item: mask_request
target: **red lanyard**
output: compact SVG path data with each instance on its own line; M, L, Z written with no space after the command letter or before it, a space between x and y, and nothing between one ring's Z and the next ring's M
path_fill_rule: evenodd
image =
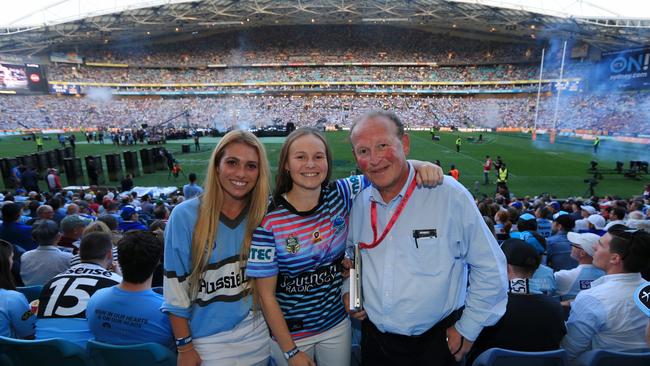
M401 214L409 199L416 187L417 182L414 176L413 178L400 202L380 237L377 239L377 210L375 201L371 202L371 225L373 233L373 243L359 243L359 249L373 249L381 243L393 226Z

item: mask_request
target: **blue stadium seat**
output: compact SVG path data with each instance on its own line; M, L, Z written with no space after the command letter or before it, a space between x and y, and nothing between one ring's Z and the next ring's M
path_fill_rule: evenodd
M42 285L34 285L36 286L32 286L18 287L17 286L16 291L23 293L27 299L28 303L39 298L42 289Z
M551 351L539 352L526 352L516 351L498 348L492 348L485 351L477 357L472 366L519 366L523 365L530 366L568 366L568 360L566 351L560 349Z
M611 365L620 366L646 366L650 365L650 350L646 349L645 352L621 352L609 351L602 349L597 349L586 352L579 357L576 363L581 366L607 366Z
M166 366L176 366L177 355L166 347L156 343L148 343L125 346L113 345L91 340L87 344L87 348L90 356L97 366L129 365Z
M0 354L5 354L13 365L46 365L85 366L91 366L93 365L86 355L86 350L77 345L63 339L23 340L0 337Z

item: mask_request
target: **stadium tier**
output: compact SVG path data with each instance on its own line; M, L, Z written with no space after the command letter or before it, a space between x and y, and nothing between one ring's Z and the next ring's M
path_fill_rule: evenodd
M532 128L534 120L536 98L534 94L519 94L512 96L470 96L460 97L438 96L423 97L375 95L277 95L232 96L221 98L186 97L182 98L113 98L110 91L99 91L86 97L38 96L0 97L0 122L5 130L24 128L45 129L92 127L132 128L145 124L159 124L186 110L190 116L177 120L174 124L220 128L242 125L262 127L271 124L292 122L298 126L333 125L348 126L356 116L370 109L395 110L410 126L431 127L513 127ZM562 129L579 130L610 131L632 134L646 133L650 128L650 121L646 118L648 114L647 93L638 91L629 93L567 96L560 101L558 127ZM541 98L538 119L538 126L549 126L553 124L555 100L552 96L545 96Z

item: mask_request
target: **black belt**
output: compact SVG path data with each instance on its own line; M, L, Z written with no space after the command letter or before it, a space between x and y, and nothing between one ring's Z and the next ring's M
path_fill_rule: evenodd
M366 320L373 330L379 333L383 336L390 338L398 339L402 340L411 339L421 339L429 337L439 333L440 331L445 332L447 328L451 327L460 318L464 307L453 311L446 317L427 330L421 334L417 335L405 335L387 332L383 332L378 329L369 319Z

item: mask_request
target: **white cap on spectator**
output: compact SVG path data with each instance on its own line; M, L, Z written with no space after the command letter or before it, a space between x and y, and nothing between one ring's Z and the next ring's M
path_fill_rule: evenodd
M587 231L589 230L589 222L585 219L579 219L581 220L576 220L575 223L574 231L576 232Z
M604 217L598 214L592 214L587 218L588 222L594 225L594 227L598 230L603 230L606 225L606 221Z
M588 205L582 205L581 208L581 210L585 210L586 211L591 215L595 214L597 213L596 209L592 206Z
M596 234L590 233L579 233L569 232L567 235L568 240L572 243L584 250L588 255L593 257L595 251L594 247L600 238L600 236Z

